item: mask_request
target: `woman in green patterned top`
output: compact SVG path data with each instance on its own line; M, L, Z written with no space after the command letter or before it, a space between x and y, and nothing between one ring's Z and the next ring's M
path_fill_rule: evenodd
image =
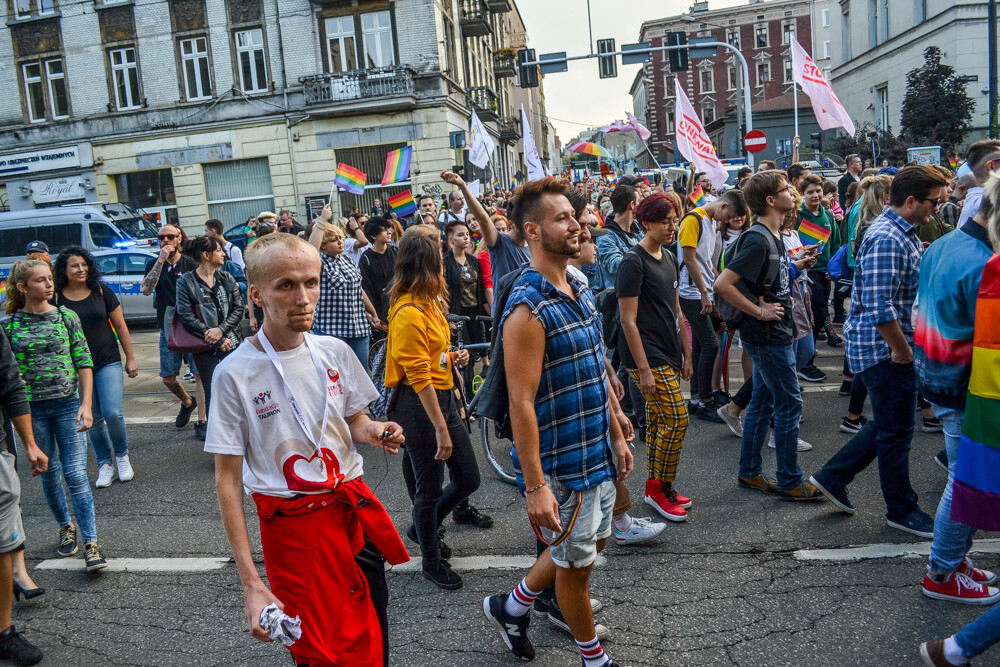
M87 448L84 433L92 424L91 400L93 383L93 362L79 318L69 308L52 306L54 283L50 264L37 260L25 260L15 263L8 279L6 310L8 314L0 322L9 339L25 383L31 410L32 428L38 445L49 458L49 469L41 475L44 495L59 525L58 555L68 557L77 554L77 527L71 519L62 480L69 486L73 509L84 542L84 556L88 572L107 567L98 544L94 505L87 474Z

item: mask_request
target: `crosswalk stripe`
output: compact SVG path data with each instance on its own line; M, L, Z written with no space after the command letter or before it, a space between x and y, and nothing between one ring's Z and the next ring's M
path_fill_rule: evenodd
M108 558L106 572L147 573L166 573L203 572L221 569L231 562L231 558ZM85 570L86 566L83 558L61 558L44 560L35 567L40 570L62 570L66 571Z
M813 561L854 562L862 560L894 558L902 557L907 558L925 557L930 555L931 541L917 543L903 544L876 544L844 548L800 550L793 552L792 556L797 560ZM994 554L1000 554L1000 539L975 540L969 553Z

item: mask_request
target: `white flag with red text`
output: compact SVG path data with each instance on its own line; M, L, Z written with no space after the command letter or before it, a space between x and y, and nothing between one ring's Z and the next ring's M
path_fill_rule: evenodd
M855 125L822 73L813 60L794 38L791 45L794 82L799 85L809 98L819 127L826 130L842 127L853 136L855 132Z
M721 188L728 180L728 173L717 156L715 149L709 137L680 84L679 80L675 79L677 108L675 148L695 165L696 169L706 173L715 188Z

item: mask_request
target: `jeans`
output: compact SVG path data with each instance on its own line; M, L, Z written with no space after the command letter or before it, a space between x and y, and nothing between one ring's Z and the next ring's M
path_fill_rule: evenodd
M796 371L800 371L810 364L815 354L815 341L812 335L807 335L793 342L795 354L795 365Z
M916 377L913 363L898 364L885 360L857 374L868 388L874 417L830 459L820 472L827 488L843 489L877 457L882 491L887 507L887 519L901 520L918 508L918 499L910 484L908 465L916 404Z
M692 356L693 372L690 382L692 398L699 397L704 402L710 402L712 398L712 382L715 360L719 350L719 344L715 331L711 314L705 315L701 314L702 301L680 298L680 304L682 313L691 326L692 338Z
M1000 640L1000 605L992 607L977 619L966 626L955 635L955 639L964 655L968 658L972 658L978 656Z
M76 418L80 405L79 396L73 395L64 398L34 401L30 401L32 429L38 446L49 458L48 470L41 475L43 494L60 527L68 527L72 522L62 482L64 478L69 488L78 528L84 543L97 542L97 536L94 504L87 474L87 445L83 434L77 432Z
M105 366L94 373L94 383L92 403L93 425L87 432L99 466L112 464L112 445L115 457L125 457L129 453L126 428L122 410L124 381L122 363L116 362Z
M370 373L369 364L370 336L364 336L352 338L336 337L347 343L358 358L364 368L366 373Z
M772 415L774 424L777 466L777 485L780 490L790 490L801 483L802 473L797 462L797 449L799 426L802 410L802 399L795 368L795 357L792 345L755 345L743 340L743 344L753 361L753 393L745 416L739 467L739 477L750 478L762 474L761 448L766 444Z
M934 525L934 535L930 555L930 569L936 572L948 573L954 570L961 564L972 545L973 529L967 525L951 520L951 510L955 470L958 459L964 413L953 409L934 405L934 413L943 421L946 449L949 460L949 469L948 480L937 509Z
M446 517L458 504L478 489L481 481L477 462L468 431L460 416L458 404L452 390L437 390L437 399L446 421L453 448L451 456L444 461L436 460L437 443L434 426L425 411L419 397L408 384L399 389L400 393L395 407L387 416L402 427L406 437L403 461L403 476L413 505L412 516L425 565L440 560L437 531ZM446 465L452 480L442 489Z

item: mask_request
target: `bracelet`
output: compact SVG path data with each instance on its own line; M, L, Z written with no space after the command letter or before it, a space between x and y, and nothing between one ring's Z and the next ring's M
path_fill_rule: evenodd
M762 305L760 305L760 312L761 310L760 316L758 319L762 321L764 317L764 310Z
M526 494L530 494L546 486L546 482L543 481L542 483L530 489L526 490Z

